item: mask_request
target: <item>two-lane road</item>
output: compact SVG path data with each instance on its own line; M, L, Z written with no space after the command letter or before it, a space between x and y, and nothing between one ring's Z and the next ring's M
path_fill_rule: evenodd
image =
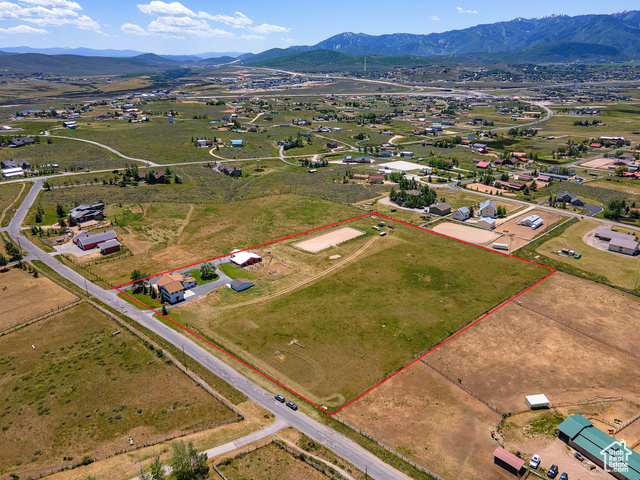
M22 249L27 251L34 259L38 259L58 273L103 302L157 334L187 354L213 373L226 381L257 404L271 412L315 441L323 445L363 471L367 469L369 475L376 479L405 479L409 478L351 440L327 426L307 416L301 411L294 411L274 399L271 393L254 383L195 342L190 335L180 333L116 296L116 291L102 289L61 263L39 248L21 234L20 227L29 209L34 202L43 184L43 179L38 179L17 211L9 226L8 230L12 238L20 242Z

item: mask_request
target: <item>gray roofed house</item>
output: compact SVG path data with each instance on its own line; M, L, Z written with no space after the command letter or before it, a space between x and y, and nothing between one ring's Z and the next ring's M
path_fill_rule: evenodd
M101 203L90 204L86 204L80 205L74 208L70 211L69 216L75 220L80 223L92 220L102 220L104 217L103 211L104 207L104 204L100 202Z
M568 203L575 206L583 206L584 202L574 193L572 193L567 191L563 191L556 194L556 201L561 202Z
M471 216L471 212L469 208L467 207L461 207L453 212L452 218L456 220L463 221L467 219Z
M30 168L30 163L21 160L15 159L11 159L9 160L4 160L0 162L0 164L1 168L5 169L6 168L15 168L19 167L23 169L27 169Z
M87 250L95 247L99 244L107 241L113 239L117 239L117 235L113 229L108 231L95 234L91 234L85 231L81 233L73 238L73 243L83 250Z
M490 198L479 204L478 213L479 211L480 216L485 217L489 217L493 218L497 216L497 208Z

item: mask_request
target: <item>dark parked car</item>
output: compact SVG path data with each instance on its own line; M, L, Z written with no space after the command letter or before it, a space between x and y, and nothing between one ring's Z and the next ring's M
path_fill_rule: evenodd
M554 464L554 465L551 466L547 473L547 476L550 478L555 478L558 474L558 466Z
M395 229L395 226L393 225L388 225L388 228L393 229Z
M275 395L274 397L277 401L281 403L285 403L285 397L282 397L284 396L277 394L279 395Z
M287 401L286 404L288 407L295 411L299 408L298 407L295 403L291 401Z
M560 477L559 480L568 480L568 478L569 478L567 473L565 472L563 472Z

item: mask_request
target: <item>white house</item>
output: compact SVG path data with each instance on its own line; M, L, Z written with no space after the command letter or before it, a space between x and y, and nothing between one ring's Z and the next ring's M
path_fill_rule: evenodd
M231 252L230 260L232 264L238 267L242 267L257 263L262 261L262 257L254 253L247 251L241 251L237 249Z
M452 217L454 220L463 221L471 217L471 212L469 208L467 207L461 207L453 212Z
M482 217L477 223L478 226L485 229L490 230L494 229L496 225L495 219L494 219L490 217Z
M483 217L488 217L495 218L497 215L497 209L495 205L490 198L484 202L480 203L478 211L479 215Z

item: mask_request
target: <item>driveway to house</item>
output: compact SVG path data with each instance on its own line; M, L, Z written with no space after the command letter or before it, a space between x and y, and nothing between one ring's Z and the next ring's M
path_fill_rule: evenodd
M311 418L304 413L305 406L296 412L276 401L271 393L237 371L225 362L197 343L194 336L184 334L155 319L135 306L116 296L117 290L105 290L89 281L73 270L62 264L40 249L22 234L20 229L29 209L33 204L45 180L41 178L34 181L34 185L17 211L9 226L9 234L16 241L20 240L21 248L53 270L107 305L158 335L184 352L194 360L244 394L251 400L322 445L363 471L367 469L369 476L375 479L396 479L409 480L408 476L392 467L370 452L330 427Z
M157 167L159 165L157 163L144 159L136 158L127 156L121 153L113 148L103 144L94 141L72 137L53 135L48 134L47 137L54 138L65 139L74 141L78 141L88 143L105 149L124 159L133 161L142 162L146 163L148 167L149 166Z

